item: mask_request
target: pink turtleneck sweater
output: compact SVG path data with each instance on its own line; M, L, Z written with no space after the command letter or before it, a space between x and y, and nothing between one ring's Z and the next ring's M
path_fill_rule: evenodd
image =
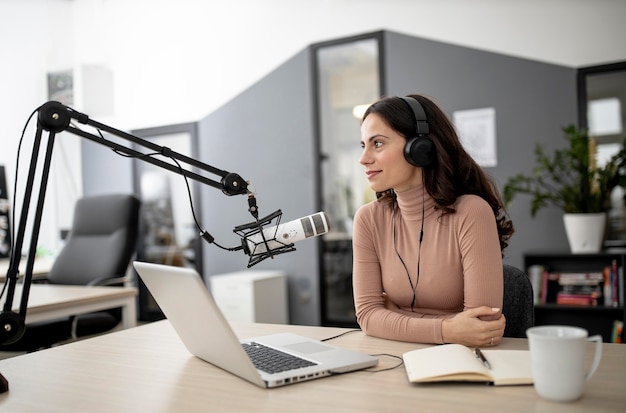
M487 202L478 196L470 195L461 196L455 205L456 213L441 217L441 211L434 210L434 200L426 193L424 197L424 229L420 253L419 236L422 218L422 203L423 185L397 194L397 209L395 213L396 242L394 243L394 213L388 203L374 201L360 207L355 216L353 239L353 283L356 312L358 323L366 334L401 341L425 343L442 343L442 321L464 310L484 305L494 308L501 308L503 299L503 274L502 259L495 217ZM418 257L421 255L419 277L416 286ZM415 303L411 311L414 294L408 276L415 287Z

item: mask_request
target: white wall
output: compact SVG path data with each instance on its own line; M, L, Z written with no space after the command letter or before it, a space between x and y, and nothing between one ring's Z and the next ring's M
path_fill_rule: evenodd
M115 74L115 111L117 124L141 127L196 120L209 113L311 43L375 30L384 29L571 66L581 66L626 58L624 17L626 13L626 1L553 0L510 1L494 0L386 0L221 0L78 0L73 2L75 11L73 44L75 62L108 65Z
M0 72L3 94L0 104L1 136L0 164L6 165L9 179L13 180L18 139L28 115L47 99L46 72L73 68L80 74L85 67L101 68L112 72L112 83L108 89L113 102L109 112L91 113L80 94L91 85L78 83L75 90L78 95L75 107L99 121L121 129L132 129L198 120L222 105L309 44L345 36L385 29L466 46L575 67L626 60L626 48L622 45L626 35L626 2L619 0L529 0L525 2L498 0L220 0L0 0ZM56 227L68 225L73 200L79 195L56 190L57 172L49 189L41 243L56 249ZM75 137L63 137L69 143L66 158L74 160ZM81 165L70 161L65 170L74 171ZM55 163L63 163L60 156L55 153ZM32 127L25 136L32 142ZM24 173L27 163L22 162L19 166Z
M73 64L70 11L72 3L65 1L20 1L0 0L0 79L2 79L2 98L0 102L0 164L5 165L7 171L8 193L13 197L17 153L20 136L29 116L36 108L47 100L47 81L46 74L49 70L60 67L67 68ZM72 217L66 215L61 218L64 222L60 223L57 211L66 209L64 205L59 206L58 201L64 202L64 197L56 197L56 191L50 189L47 193L45 214L42 220L42 229L39 244L56 250L58 235L57 227L66 223ZM32 121L25 135L19 167L20 184L18 188L17 211L21 210L21 201L24 195L24 182L28 169L34 132L34 121ZM76 160L75 145L68 145L68 158ZM50 180L53 187L58 176L53 176ZM74 179L81 179L73 172ZM53 166L60 166L58 160Z

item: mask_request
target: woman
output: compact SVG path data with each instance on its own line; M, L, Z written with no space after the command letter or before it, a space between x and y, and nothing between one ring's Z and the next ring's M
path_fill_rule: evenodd
M364 166L370 186L377 194L378 199L359 208L355 216L353 240L353 278L355 304L358 323L366 334L396 340L424 343L458 343L470 346L494 346L501 341L505 326L505 318L501 313L503 294L502 252L513 232L513 225L507 217L497 188L463 148L453 126L444 113L430 100L418 94L404 98L386 97L370 106L363 116L361 127L361 144L363 151L360 162Z

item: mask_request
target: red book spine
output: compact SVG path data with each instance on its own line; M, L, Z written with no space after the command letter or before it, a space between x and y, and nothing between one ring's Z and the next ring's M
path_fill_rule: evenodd
M618 306L618 278L617 261L613 259L612 264L611 270L612 284L612 305L614 306Z

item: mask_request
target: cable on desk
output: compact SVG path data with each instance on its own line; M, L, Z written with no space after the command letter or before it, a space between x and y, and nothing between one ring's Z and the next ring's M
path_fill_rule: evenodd
M381 356L385 356L393 358L399 360L398 364L395 365L390 367L379 369L374 369L374 367L370 368L372 369L366 369L362 371L368 372L375 373L392 370L397 368L403 365L404 363L402 357L395 355L383 353L381 354L372 354L372 356L381 357Z
M385 356L397 359L399 363L393 366L387 368L372 370L374 369L365 369L361 371L374 373L386 371L395 369L403 365L403 361L402 357L390 354L382 353L380 354L371 354L371 356L378 357ZM353 330L346 331L340 334L320 340L321 341L327 341L338 338L351 333L357 332L361 332L361 329L351 329Z
M351 333L357 332L361 332L363 330L359 329L354 329L342 333L335 336L330 337L323 339L319 340L323 342L326 341L327 341L338 338Z

